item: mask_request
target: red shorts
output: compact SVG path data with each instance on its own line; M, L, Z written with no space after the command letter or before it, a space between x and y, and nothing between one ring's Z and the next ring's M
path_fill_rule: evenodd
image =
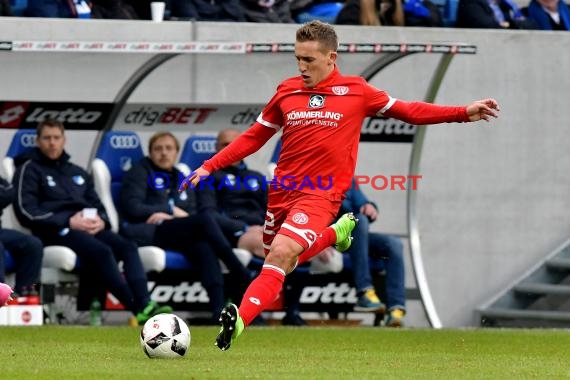
M273 240L277 234L281 234L290 237L298 243L306 250L313 244L317 237L324 229L330 225L336 216L341 205L341 201L332 201L322 197L295 191L277 190L269 192L268 201L268 206L265 220L263 240L265 254L267 255Z

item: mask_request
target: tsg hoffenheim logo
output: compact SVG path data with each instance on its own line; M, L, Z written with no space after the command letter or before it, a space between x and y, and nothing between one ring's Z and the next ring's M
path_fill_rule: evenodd
M316 94L314 94L310 96L310 99L308 105L309 108L320 108L324 106L325 98L324 96Z
M121 156L120 159L120 166L122 171L126 171L125 172L130 170L132 166L132 161L131 157L125 156Z
M76 185L81 186L85 183L85 179L80 175L76 175L72 177L72 180Z

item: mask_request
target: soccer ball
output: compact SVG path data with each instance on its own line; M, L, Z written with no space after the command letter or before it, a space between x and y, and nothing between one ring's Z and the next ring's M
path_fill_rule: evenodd
M140 339L141 346L146 355L150 358L178 358L184 356L190 346L191 338L189 328L183 320L174 314L158 314L147 321L141 330Z

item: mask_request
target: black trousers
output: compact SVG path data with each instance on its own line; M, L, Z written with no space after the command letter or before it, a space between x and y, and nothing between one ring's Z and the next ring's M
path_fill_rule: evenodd
M194 245L199 242L204 242L208 244L216 255L236 277L244 281L249 281L250 277L250 273L248 269L244 267L235 254L229 242L222 232L221 228L210 213L201 213L182 218L177 218L165 221L157 227L155 232L154 241L158 246L194 255Z
M46 245L62 245L70 248L76 253L80 261L80 268L79 272L80 284L78 303L78 309L86 308L85 302L91 303L92 298L86 298L85 294L101 296L101 290L108 290L121 302L126 309L136 313L143 309L150 300L147 284L147 278L136 245L127 239L109 230L102 231L95 235L91 235L85 232L76 230L71 230L66 234L62 236L58 234L37 234ZM119 269L118 264L119 260L123 262L124 277Z
M211 214L207 213L202 213L183 218L177 218L165 221L157 226L152 244L165 249L181 252L197 267L202 284L207 291L214 316L218 316L225 303L224 281L218 259L224 262L230 272L229 278L233 285L228 287L235 291L231 298L240 298L251 278L251 273L239 260L235 255L232 248Z
M39 282L43 255L43 247L41 241L34 236L15 230L0 228L0 282L5 282L5 277L4 248L10 252L10 256L14 259L16 268L15 275L15 286L14 291L20 295L33 288L35 284Z

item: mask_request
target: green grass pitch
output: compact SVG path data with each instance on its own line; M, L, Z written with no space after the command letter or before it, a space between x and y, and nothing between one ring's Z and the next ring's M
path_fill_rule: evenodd
M191 348L184 358L172 360L147 359L139 345L139 329L130 327L43 326L39 327L0 327L0 379L59 379L176 379L440 379L570 379L570 330L455 330L407 329L395 330L367 327L321 327L295 328L275 327L249 328L227 352L220 351L212 344L218 328L190 326L192 337Z

